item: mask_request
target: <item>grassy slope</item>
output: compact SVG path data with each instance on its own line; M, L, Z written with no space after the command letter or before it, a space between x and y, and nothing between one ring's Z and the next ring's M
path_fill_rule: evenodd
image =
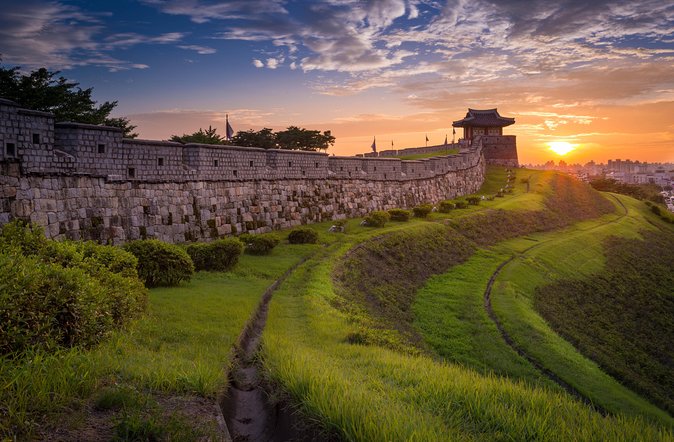
M497 440L554 438L561 440L593 439L598 440L616 440L622 438L637 440L665 440L673 436L635 418L604 418L562 393L476 372L456 365L440 363L428 357L397 352L375 345L353 345L351 338L370 317L362 309L355 313L343 308L344 300L334 290L331 280L338 259L354 245L373 235L361 230L342 236L318 258L312 259L295 272L274 296L264 337L263 358L270 377L302 404L303 409L352 440L410 440L482 439ZM392 224L376 233L391 232L406 226ZM532 205L537 197L526 197Z
M653 229L645 217L650 215L642 211L642 204L628 197L617 196L629 210L628 215L614 222L605 224L589 222L563 235L542 235L537 238L542 244L505 267L499 277L492 293L493 307L508 332L522 348L584 394L607 410L634 415L642 415L674 426L672 418L604 373L594 362L584 357L569 343L556 334L542 318L533 310L532 297L536 288L560 278L579 279L600 271L604 264L602 241L609 236L636 237L640 229ZM498 249L505 257L524 245L518 240L503 245Z
M604 418L564 394L537 387L533 387L504 378L481 375L474 371L455 365L440 363L428 357L408 355L376 346L354 345L347 342L355 327L347 314L333 307L336 296L330 283L333 269L337 259L355 243L344 239L341 244L335 244L323 251L321 256L302 265L274 295L264 336L263 357L268 375L300 402L303 410L315 416L327 426L336 429L349 440L510 440L538 439L577 440L581 439L608 440L668 440L672 435L636 419L622 418Z
M95 391L110 386L121 391L139 390L149 394L156 392L195 394L212 397L225 384L231 348L266 287L295 263L317 246L299 246L279 245L270 256L243 256L235 269L229 273L198 273L191 282L176 288L159 288L151 290L148 315L135 323L126 331L118 333L97 348L90 351L66 350L54 355L39 354L21 361L3 361L0 365L1 400L4 409L0 422L0 434L24 434L30 431L37 416L67 409L76 410L81 408L78 402L85 400Z
M643 240L611 237L602 243L607 262L601 272L582 280L564 279L537 289L534 299L534 307L554 328L584 354L598 363L605 371L651 399L670 413L674 412L674 349L670 346L674 339L674 271L674 231L668 235L663 231L642 231Z
M439 152L428 153L422 154L414 154L397 157L403 160L416 160L434 157L440 156L444 156L458 153L460 149L449 149Z
M503 342L497 329L488 316L484 307L483 293L492 274L503 260L507 259L508 254L491 248L481 248L466 262L452 268L444 274L432 276L418 292L413 305L415 328L419 330L427 344L440 356L447 361L463 364L477 370L505 375L518 379L539 382L556 389L556 384L551 383ZM552 174L535 171L519 170L514 196L496 201L492 208L513 211L545 211L545 200L550 194ZM501 169L491 169L480 192L493 193L501 187L506 175ZM530 235L511 243L526 248L538 243ZM487 234L473 234L474 238L485 236L487 240L493 239ZM529 185L523 183L521 179L528 179ZM460 216L458 222L467 217ZM609 220L616 217L608 215Z

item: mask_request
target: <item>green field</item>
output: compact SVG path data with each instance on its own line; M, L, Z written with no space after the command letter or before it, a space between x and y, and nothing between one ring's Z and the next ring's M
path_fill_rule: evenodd
M43 438L57 430L68 439L78 438L100 416L102 438L181 440L214 438L218 430L214 422L183 413L169 401L178 399L207 408L226 387L234 343L254 311L264 290L287 270L306 258L275 292L270 305L259 362L273 398L287 400L302 418L326 429L327 434L349 440L674 440L672 417L610 376L592 358L591 349L601 343L581 338L567 327L573 322L555 310L546 312L554 330L538 312L553 286L585 279L604 271L606 242L611 237L639 239L643 231L657 232L673 228L651 213L644 203L622 196L601 196L584 185L554 173L489 167L486 181L476 196L502 196L465 208L377 228L360 226L360 219L347 220L345 233L327 233L330 221L310 226L318 232L320 244L296 246L283 241L269 256L243 256L232 272L199 274L179 287L151 289L148 314L93 350L64 350L54 354L36 353L17 359L5 359L0 366L1 435ZM508 346L484 307L484 292L493 273L508 260L497 275L491 294L494 313L519 348L609 413L605 416L578 400ZM556 332L583 344L576 348ZM613 350L599 364L619 357ZM512 192L505 187L509 175Z
M402 160L418 160L422 159L448 155L457 154L460 150L457 148L449 148L442 151L430 153L420 154L414 154L397 157Z

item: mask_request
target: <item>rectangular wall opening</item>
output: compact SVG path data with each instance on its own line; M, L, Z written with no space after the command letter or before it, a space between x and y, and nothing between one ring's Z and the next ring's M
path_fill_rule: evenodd
M98 144L97 149L98 154L104 154L105 152L105 144Z
M131 178L135 178L135 168L128 168L128 177Z
M16 147L15 143L6 143L5 154L8 157L15 157L16 155Z
M217 167L219 166L219 162L217 159L213 161L213 167Z
M40 134L36 133L33 133L32 136L33 144L40 144Z
M161 167L162 166L164 166L164 159L163 157L159 157L158 159L157 157L157 165Z

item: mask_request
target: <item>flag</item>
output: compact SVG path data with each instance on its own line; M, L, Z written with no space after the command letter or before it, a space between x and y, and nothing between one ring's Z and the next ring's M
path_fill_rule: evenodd
M391 141L391 145L392 149L394 147L394 143L392 139Z
M373 142L371 146L372 150L372 151L376 153L377 152L376 143L376 137L374 137L373 140Z
M448 142L447 134L444 142L445 146L446 144L447 146Z
M454 127L453 129L453 135L457 134L456 133L456 131Z
M429 139L427 135L426 135L425 139L427 143L429 140Z
M226 114L226 139L228 140L232 138L234 134L234 133L233 129L228 120L228 114Z

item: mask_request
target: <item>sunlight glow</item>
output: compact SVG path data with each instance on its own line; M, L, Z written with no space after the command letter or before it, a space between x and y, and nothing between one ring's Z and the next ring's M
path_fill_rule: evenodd
M550 149L557 154L562 156L576 149L577 145L572 144L568 142L560 141L551 142L547 143Z

